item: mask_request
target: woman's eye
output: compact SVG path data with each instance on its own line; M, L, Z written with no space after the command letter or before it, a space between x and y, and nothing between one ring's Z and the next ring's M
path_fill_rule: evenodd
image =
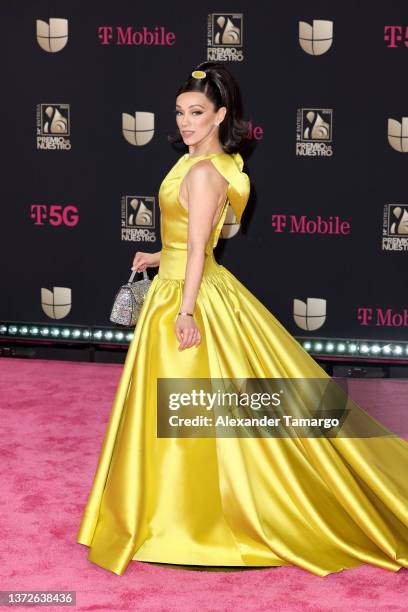
M194 111L192 112L193 116L195 114L197 114L201 115L203 113L200 111ZM175 111L175 114L177 115L182 112L180 111Z

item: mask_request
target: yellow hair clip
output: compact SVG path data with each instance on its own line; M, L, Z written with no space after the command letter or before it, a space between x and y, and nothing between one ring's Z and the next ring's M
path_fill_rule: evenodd
M206 76L206 72L201 70L196 70L191 73L191 74L194 78L201 79L205 78Z

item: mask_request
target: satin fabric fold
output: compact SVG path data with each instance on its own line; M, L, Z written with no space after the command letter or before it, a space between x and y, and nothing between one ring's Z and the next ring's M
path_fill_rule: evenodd
M158 273L153 279L131 342L114 400L90 494L81 521L77 541L89 547L88 560L121 576L131 560L211 566L273 566L296 565L319 576L368 563L393 572L408 565L408 443L396 436L372 438L157 438L157 378L246 378L319 378L328 376L275 317L228 269L217 262L213 252L226 212L228 197L211 236L195 310L195 320L202 333L201 345L179 352L174 327L182 298L187 257L185 238L188 214L178 201L179 183L191 166L191 160L183 155L174 174L169 173L162 184L160 199L163 247ZM243 187L247 180L236 177L237 158L213 154L209 157L220 171L232 181L229 193L239 193L245 206L248 194Z

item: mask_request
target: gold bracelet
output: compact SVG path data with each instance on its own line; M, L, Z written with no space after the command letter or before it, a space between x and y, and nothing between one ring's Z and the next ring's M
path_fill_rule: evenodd
M194 316L193 313L184 312L180 312L177 314L181 315L185 315Z

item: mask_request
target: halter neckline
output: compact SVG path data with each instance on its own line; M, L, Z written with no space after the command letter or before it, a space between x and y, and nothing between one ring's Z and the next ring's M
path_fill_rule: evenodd
M203 154L195 156L190 156L189 152L188 154L187 152L184 156L186 160L190 160L197 159L205 157L215 156L220 155L228 155L227 153L223 152L220 152L216 153L211 153Z

